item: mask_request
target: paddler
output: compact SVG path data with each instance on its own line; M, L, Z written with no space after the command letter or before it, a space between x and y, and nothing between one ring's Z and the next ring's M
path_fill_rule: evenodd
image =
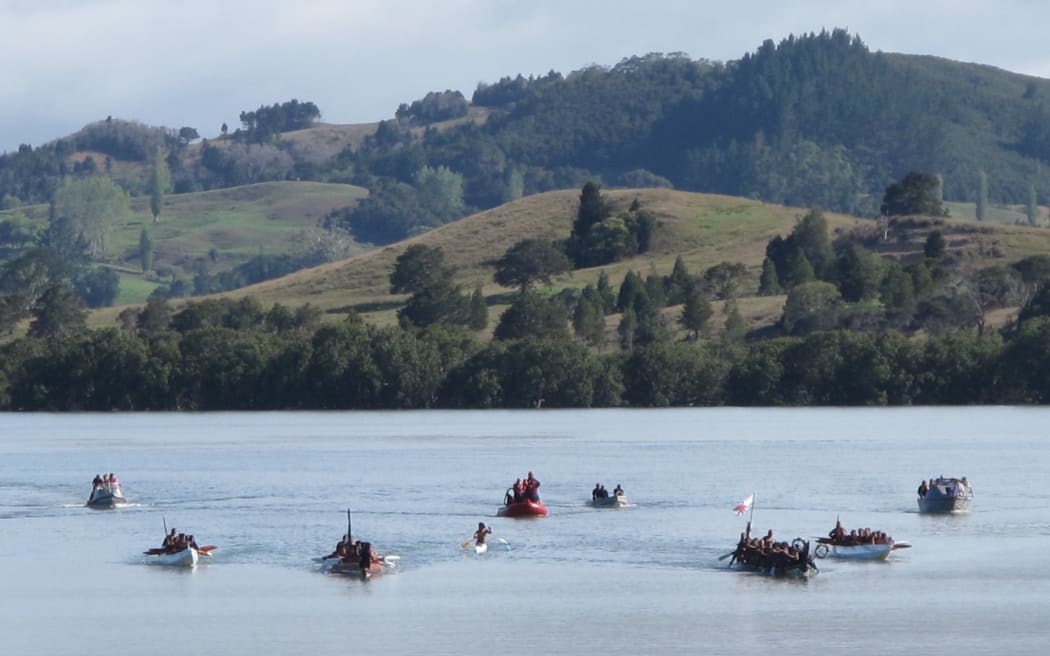
M478 528L473 535L476 545L479 546L484 545L486 536L492 533L491 528L487 527L484 522L479 522Z

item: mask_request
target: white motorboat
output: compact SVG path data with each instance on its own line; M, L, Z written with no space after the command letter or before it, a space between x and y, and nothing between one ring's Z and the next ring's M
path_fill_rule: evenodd
M595 508L622 508L628 505L628 501L626 495L611 495L613 496L593 498L590 502L590 505Z
M973 498L973 491L965 477L961 478L947 477L941 477L932 481L926 492L917 498L919 513L951 513L968 512Z
M116 484L94 487L86 503L86 507L97 509L109 509L126 505L128 502L124 496L119 483Z

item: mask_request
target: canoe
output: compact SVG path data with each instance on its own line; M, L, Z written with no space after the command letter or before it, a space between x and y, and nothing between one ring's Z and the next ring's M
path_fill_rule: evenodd
M512 518L543 517L548 515L548 510L546 506L539 501L523 500L525 501L513 502L500 508L497 512L497 516Z
M368 579L374 576L384 573L385 569L394 567L393 562L379 561L381 562L373 562L368 569L363 571L357 562L349 562L334 558L324 562L322 568L330 573L360 579Z
M917 498L919 513L955 513L968 512L973 498L973 493L970 487L957 478L940 478L935 481L925 495Z
M477 554L481 554L485 553L488 549L488 545L484 543L480 544L475 544L474 549Z
M628 501L625 495L615 495L607 497L599 498L594 498L590 501L590 505L595 508L621 508L628 505Z
M199 557L198 550L191 547L188 547L180 551L171 553L146 553L148 563L154 565L178 567L194 567L198 562Z
M126 505L127 501L118 485L112 489L98 488L93 489L85 505L90 508L97 509L111 509L117 507Z

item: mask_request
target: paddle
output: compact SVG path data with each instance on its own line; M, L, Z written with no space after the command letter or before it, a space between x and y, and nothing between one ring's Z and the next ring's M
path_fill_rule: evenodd
M897 542L892 546L891 551L893 550L910 548L913 546L909 543L905 542Z
M209 545L203 546L197 548L198 553L202 555L211 556L214 554L209 553L218 547L215 545Z
M730 552L721 556L716 560L721 561L722 561L732 556L736 553L735 549L733 552Z
M469 539L462 542L461 547L464 549L468 549L473 541L473 537Z

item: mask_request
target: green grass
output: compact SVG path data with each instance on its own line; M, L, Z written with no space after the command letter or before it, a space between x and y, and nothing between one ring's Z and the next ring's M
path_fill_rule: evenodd
M121 272L120 275L120 285L118 297L116 301L117 305L143 304L152 292L159 286L158 283L146 280L139 276Z

